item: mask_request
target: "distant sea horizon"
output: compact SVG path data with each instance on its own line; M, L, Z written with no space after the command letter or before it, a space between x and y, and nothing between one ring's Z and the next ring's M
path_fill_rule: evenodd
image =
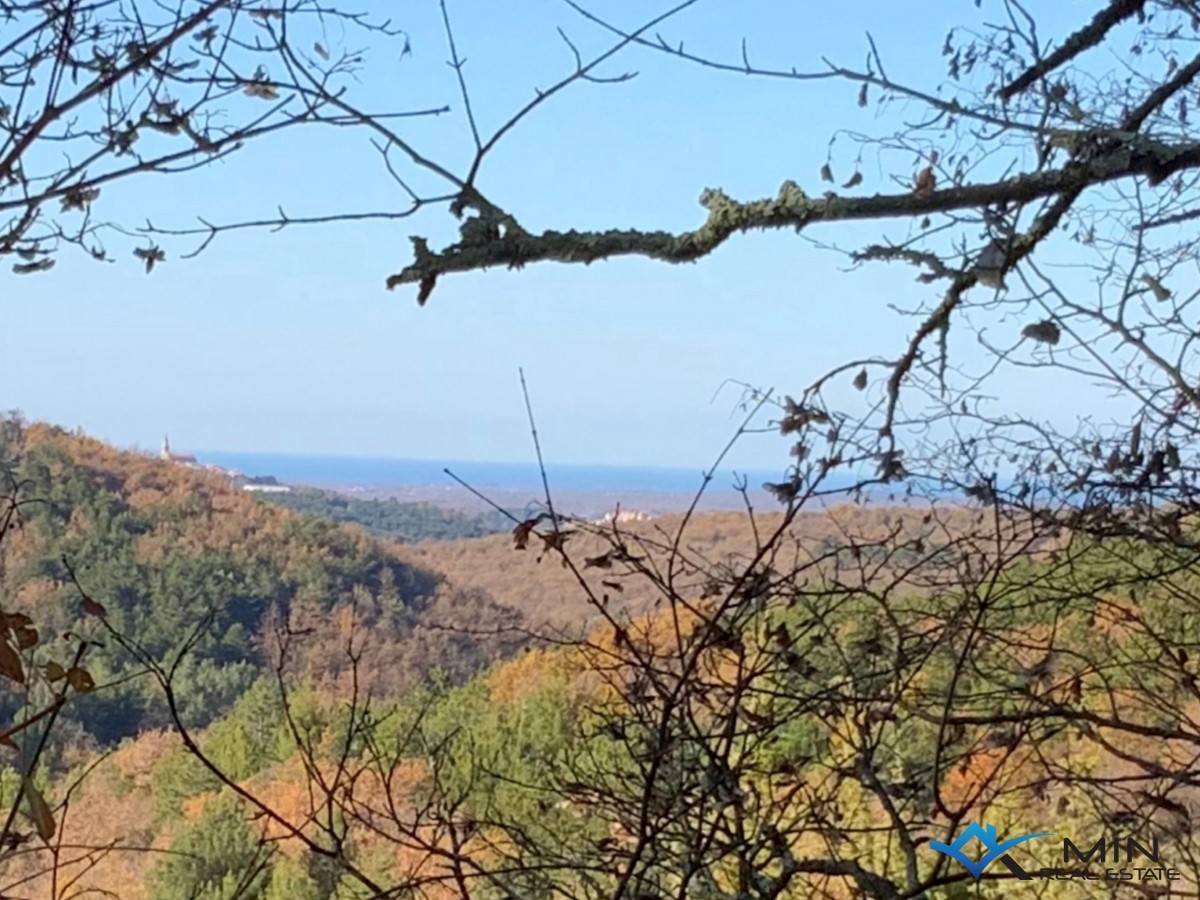
M377 490L395 487L460 487L444 470L448 470L476 489L541 490L543 478L536 463L496 462L258 452L210 450L194 452L199 461L237 470L251 477L272 476L285 484L347 490ZM632 491L674 493L700 490L705 473L699 468L590 464L547 464L546 471L552 490L580 492ZM710 491L734 490L736 476L744 479L751 491L759 491L763 482L782 479L783 465L777 470L743 470L732 467L719 469L709 487Z

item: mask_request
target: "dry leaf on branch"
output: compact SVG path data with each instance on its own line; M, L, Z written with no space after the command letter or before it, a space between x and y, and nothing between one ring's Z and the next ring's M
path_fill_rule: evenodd
M95 689L95 684L93 678L86 670L79 667L71 667L66 674L66 678L69 685L80 693L87 693Z
M143 261L147 273L151 272L156 264L165 260L166 256L165 251L155 245L147 248L136 248L133 252L134 256Z
M30 818L33 822L39 836L45 841L49 841L54 837L56 830L56 825L48 803L30 779L25 779L24 793Z
M32 627L24 626L14 630L13 635L19 650L23 651L31 648L37 645L39 637L37 629Z
M915 181L914 189L914 193L920 196L926 195L932 193L936 187L936 178L932 164L922 169L918 174Z
M27 614L16 612L18 613L5 613L0 616L0 624L6 629L16 629L28 627L32 625L32 620Z
M793 502L798 496L803 486L802 480L797 477L788 481L776 483L772 482L764 482L762 486L763 490L771 494L780 504L787 504Z
M277 99L279 95L275 86L269 81L266 69L260 65L256 70L252 80L245 88L244 93L249 96L269 100Z
M61 198L61 210L65 212L73 210L83 210L99 197L100 189L95 187L84 188L77 187L67 191Z
M1055 322L1051 320L1044 320L1039 322L1026 325L1022 330L1022 336L1038 342L1057 346L1061 336L1061 331Z
M558 531L548 534L541 534L535 533L544 543L546 550L555 550L562 551L568 538L572 536L573 532Z
M526 550L529 538L535 525L537 524L536 520L528 520L518 524L513 530L512 533L514 540L514 548L517 550Z
M1144 273L1141 277L1142 282L1148 286L1158 301L1162 302L1170 299L1173 293L1168 289L1156 277Z
M0 675L20 684L25 684L25 676L24 667L17 651L5 640L0 640Z
M245 88L244 93L248 96L254 97L259 99L272 100L278 99L278 91L273 85L265 83L252 83Z
M48 256L43 259L28 263L17 263L12 266L13 273L20 275L44 272L54 267L56 261Z
M521 522L513 528L512 533L514 540L515 549L520 550L526 549L530 538L534 533L533 529L541 522L550 517L546 513L542 513L535 517Z

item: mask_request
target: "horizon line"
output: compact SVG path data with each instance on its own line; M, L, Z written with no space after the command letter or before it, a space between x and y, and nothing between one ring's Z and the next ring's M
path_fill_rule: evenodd
M339 459L382 462L411 462L444 465L462 464L473 465L538 466L537 460L481 459L365 454L349 452L306 451L239 450L212 448L200 448L186 451L198 457L205 455L229 455L286 457L300 459ZM678 472L694 472L701 477L713 467L707 467L657 463L568 462L545 461L545 468L550 469L564 467L598 469L636 469ZM781 465L778 469L762 466L750 467L726 465L717 467L715 471L728 471L751 474L779 474L787 466Z

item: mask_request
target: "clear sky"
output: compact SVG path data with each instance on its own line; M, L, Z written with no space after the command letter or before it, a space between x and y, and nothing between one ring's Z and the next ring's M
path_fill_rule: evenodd
M696 266L676 267L632 259L576 268L551 264L446 278L423 310L411 290L385 291L384 280L410 260L408 234L426 234L436 243L454 234L444 207L398 223L230 235L190 262L176 258L187 244L167 244L168 261L148 277L128 254L109 266L66 254L48 275L5 276L0 404L126 445L156 446L166 430L177 448L510 461L532 458L517 372L526 368L546 454L556 462L702 466L735 427L736 389L713 396L726 378L784 390L799 388L824 368L852 357L896 352L912 324L886 309L923 298L910 270L880 267L845 273L845 260L786 233L742 236ZM628 84L572 86L511 133L484 167L479 186L530 228L693 228L702 221L699 191L716 185L743 199L774 193L786 177L817 193L828 140L837 128L871 130L879 114L855 105L855 87L840 82L784 83L709 72L643 49L630 48L603 71L640 73ZM939 49L951 24L978 24L999 11L995 1L925 0L918 4L881 0L705 0L661 29L690 50L736 61L743 35L755 63L815 70L823 58L861 66L870 29L894 79L936 87L945 68ZM208 171L177 179L149 178L112 188L101 213L180 227L199 214L217 222L270 214L281 203L293 216L404 205L405 198L388 179L364 134L298 132L248 149ZM573 59L554 29L560 25L587 56L612 40L556 0L448 0L476 109L485 133L571 68ZM419 150L461 172L471 149L435 0L393 3L387 13L411 34L412 57L380 60L363 75L362 105L398 109L450 104L451 114L404 126ZM666 5L631 0L589 0L594 11L632 29ZM742 445L736 464L771 468L787 459L784 441L767 435ZM1050 29L1087 20L1096 4L1064 0L1036 4ZM813 236L847 246L866 243L878 229L842 225ZM891 190L867 159L863 190Z

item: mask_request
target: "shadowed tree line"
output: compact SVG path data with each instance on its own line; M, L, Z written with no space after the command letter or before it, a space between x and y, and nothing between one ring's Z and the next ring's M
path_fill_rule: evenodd
M444 509L429 503L400 501L393 498L381 499L365 499L342 495L336 492L316 489L301 489L285 494L267 494L261 499L313 517L360 525L375 535L411 542L466 539L480 537L506 530L506 517L497 513L471 515L453 510Z

